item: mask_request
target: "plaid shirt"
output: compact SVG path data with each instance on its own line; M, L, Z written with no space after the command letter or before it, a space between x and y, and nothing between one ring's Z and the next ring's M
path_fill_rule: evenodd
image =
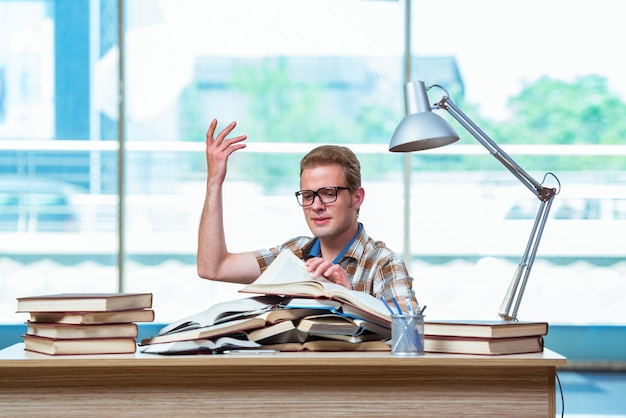
M418 306L412 286L413 278L409 274L404 261L381 241L375 241L368 236L364 228L348 249L339 263L345 270L352 285L353 290L362 291L370 294L377 298L383 297L386 301L391 302L393 296L396 300L404 302L407 294L412 301L413 307ZM276 247L259 250L254 252L260 267L263 272L283 249L288 248L298 257L304 260L309 259L309 252L315 240L310 237L301 236L292 239Z

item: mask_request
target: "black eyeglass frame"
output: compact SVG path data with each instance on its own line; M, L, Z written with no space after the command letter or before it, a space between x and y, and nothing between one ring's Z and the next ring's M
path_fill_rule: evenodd
M311 190L302 190L295 192L295 195L299 205L303 207L307 207L313 205L314 201L317 196L322 204L329 204L335 202L338 197L338 192L342 190L350 190L350 187L334 186L327 186L319 188L315 191ZM331 189L335 191L334 198L331 200L327 201L320 195L320 191L328 190ZM311 203L305 204L304 205L303 200L301 203L302 195L306 192L312 193Z

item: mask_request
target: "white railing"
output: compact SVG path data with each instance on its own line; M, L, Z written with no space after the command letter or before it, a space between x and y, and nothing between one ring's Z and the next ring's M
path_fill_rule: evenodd
M570 145L514 144L505 144L501 146L511 155L579 156L592 156L603 157L626 156L626 145L592 145L574 144ZM119 145L117 141L82 140L22 140L0 139L0 151L107 151L119 151ZM177 141L130 140L125 143L125 151L182 152L203 152L205 142ZM306 154L315 144L308 143L292 143L254 142L248 141L248 147L241 152L265 153ZM422 154L451 155L477 155L486 154L485 148L478 144L454 144L456 145L426 151ZM384 154L388 152L388 144L342 144L349 146L356 154Z

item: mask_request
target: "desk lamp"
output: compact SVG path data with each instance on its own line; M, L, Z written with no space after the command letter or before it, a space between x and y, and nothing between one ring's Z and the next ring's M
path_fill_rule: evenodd
M439 116L432 112L432 109L445 109L460 124L524 185L541 201L527 245L500 308L499 316L504 320L517 321L517 314L549 212L554 198L558 193L557 189L545 187L526 172L462 111L453 103L445 89L437 84L427 88L437 87L443 90L445 94L431 109L424 81L407 82L404 86L406 115L395 131L389 145L389 152L408 152L425 150L444 146L457 141L459 137L451 125ZM551 173L547 173L543 180L550 174L559 183L558 178Z

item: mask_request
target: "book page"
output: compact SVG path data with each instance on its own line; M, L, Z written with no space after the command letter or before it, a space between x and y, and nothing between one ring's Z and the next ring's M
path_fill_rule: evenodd
M261 297L254 297L238 299L218 303L203 311L194 314L171 323L160 329L158 334L161 335L174 332L178 332L205 327L235 319L239 319L260 314L274 307L276 303L280 302L283 298Z
M338 284L326 281L317 280L312 274L306 271L305 263L293 254L289 249L284 249L257 280L239 291L243 292L293 295L309 295L313 297L323 297L333 299L342 303L350 304L383 320L390 323L390 318L388 312L383 303L368 293L348 289Z
M284 249L268 267L252 284L277 284L308 281L315 281L313 275L306 271L305 263L288 249Z
M155 354L180 354L203 353L216 353L229 348L256 348L261 346L258 343L244 339L235 338L229 336L225 337L221 337L215 340L206 339L186 341L181 341L159 344L149 345L142 348L140 352Z

